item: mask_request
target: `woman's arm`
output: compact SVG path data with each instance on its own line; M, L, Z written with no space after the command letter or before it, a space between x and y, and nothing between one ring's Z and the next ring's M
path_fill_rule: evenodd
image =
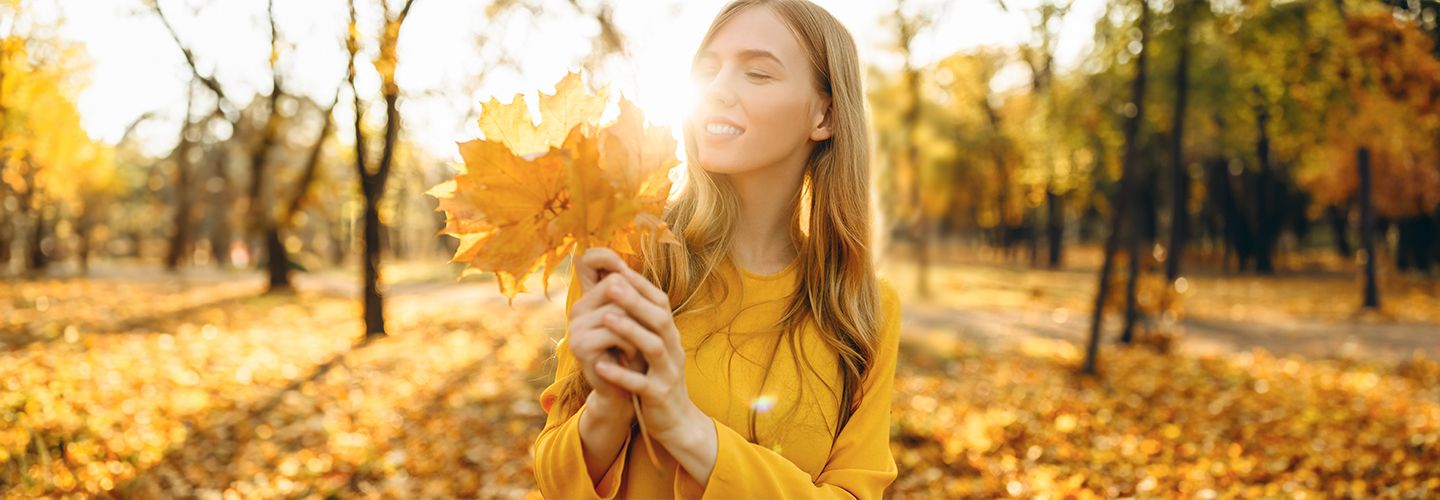
M623 448L627 444L632 425L630 419L618 419L614 415L624 415L634 411L630 408L609 408L605 399L595 397L593 392L579 414L579 430L586 468L594 484L612 467Z
M556 405L561 394L576 377L582 377L578 361L568 345L570 339L568 329L565 337L555 348L557 363L555 381L543 391L539 399L541 406L548 414L546 424L537 438L533 451L537 484L543 495L553 498L615 498L628 453L633 409L627 406L612 408L607 398L597 397L593 390L575 413L565 414ZM583 293L576 267L572 263L570 287L567 294L566 312L568 320L571 308Z

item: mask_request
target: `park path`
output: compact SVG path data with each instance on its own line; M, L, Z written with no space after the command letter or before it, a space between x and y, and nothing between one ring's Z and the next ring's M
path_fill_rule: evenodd
M911 342L926 336L945 336L984 348L1004 348L1028 338L1054 339L1082 345L1089 332L1089 310L1080 305L1088 301L1084 271L1037 271L969 267L953 270L972 291L945 293L936 300L922 300L905 288L911 284L902 276L894 281L901 292L906 336ZM1189 315L1177 322L1177 331L1183 333L1177 349L1188 354L1230 354L1260 348L1281 356L1291 354L1318 359L1340 357L1384 362L1408 359L1417 353L1440 360L1440 323L1352 315L1347 319L1297 317L1291 314L1256 314L1237 319ZM160 316L178 315L226 301L243 300L264 288L261 273L196 269L173 274L147 269L120 267L99 267L87 279L97 284L160 287L174 294L175 302L167 307L145 308L145 317L113 317L121 330L140 326ZM491 281L473 278L457 283L441 269L410 271L387 287L388 301L397 304L390 310L417 315L443 315L458 308L502 306L507 302ZM297 274L296 283L300 290L344 297L359 297L358 281L342 271ZM518 295L515 305L541 306L558 313L563 310L564 272L552 276L549 299L536 292ZM1103 338L1107 344L1117 338L1121 317L1108 317ZM1045 286L1037 287L1010 278L1038 274ZM552 320L545 320L548 329L563 328L563 317L557 313ZM32 342L9 335L9 343ZM996 298L1015 294L1016 300Z
M1408 359L1418 352L1431 359L1440 359L1440 325L1428 323L1361 320L1346 322L1291 319L1282 321L1252 320L1239 321L1198 318L1188 318L1177 322L1178 330L1184 334L1177 347L1181 352L1203 355L1218 355L1249 351L1254 348L1262 348L1276 355L1294 355L1318 359L1340 357L1384 362ZM1029 309L1002 310L940 305L932 303L914 303L904 307L904 320L910 335L934 335L942 331L982 347L1003 348L1022 339L1036 337L1075 342L1078 346L1088 338L1091 323L1088 311L1059 310L1048 313ZM1102 341L1118 339L1122 318L1112 316L1106 320Z

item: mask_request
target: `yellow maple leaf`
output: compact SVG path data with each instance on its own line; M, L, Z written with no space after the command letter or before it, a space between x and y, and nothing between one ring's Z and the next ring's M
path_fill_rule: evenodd
M466 168L454 178L433 187L426 193L438 199L437 211L446 212L446 226L438 233L452 235L461 242L451 262L468 262L460 277L478 273L494 272L501 292L510 299L525 290L525 278L543 267L547 295L549 276L557 264L569 253L593 246L608 246L624 254L635 254L640 237L649 234L664 242L676 242L661 218L670 188L668 170L679 163L674 154L676 142L667 127L647 126L639 109L622 96L619 117L614 123L597 127L595 123L604 109L605 96L588 92L577 73L569 73L556 87L555 94L540 94L540 124L533 123L522 96L505 105L493 99L482 105L480 124L486 138L458 143Z
M570 72L558 83L553 94L539 93L540 124L534 124L522 95L517 94L509 104L502 104L494 97L482 105L482 109L479 126L486 139L504 144L515 154L523 156L546 152L550 148L560 146L574 126L585 124L592 124L598 121L605 108L608 97L608 87L591 94L582 81L579 73Z

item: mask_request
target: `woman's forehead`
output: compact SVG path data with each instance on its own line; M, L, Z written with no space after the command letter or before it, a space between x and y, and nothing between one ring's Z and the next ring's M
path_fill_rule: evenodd
M701 52L700 59L716 58L765 59L773 58L786 67L803 67L804 55L794 33L784 21L770 8L758 7L743 10L732 19L724 24Z

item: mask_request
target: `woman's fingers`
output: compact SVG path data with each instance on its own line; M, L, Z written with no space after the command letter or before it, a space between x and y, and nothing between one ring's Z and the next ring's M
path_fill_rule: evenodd
M601 281L604 276L599 271L606 271L605 275L622 273L628 266L618 253L608 248L600 247L588 248L578 259L579 273L582 285L582 290L588 290Z
M601 360L596 363L595 370L600 377L620 388L636 394L647 394L648 380L645 374L623 368L608 360Z
M634 359L639 352L634 344L609 329L604 323L603 319L606 314L623 314L623 309L613 304L607 304L597 309L589 311L576 318L571 324L571 332L585 332L571 339L571 347L577 347L576 340L580 340L578 346L586 355L592 352L602 353L612 348L616 348L622 351L628 359Z
M680 349L679 338L670 334L673 318L668 308L663 308L640 295L627 281L623 286L607 289L606 295L611 301L624 309L628 315L654 334L672 349Z
M637 271L627 268L622 273L626 279L643 297L652 302L667 309L671 306L667 295Z
M605 290L613 286L623 283L627 280L623 273L613 273L602 280L595 286L586 291L571 305L570 312L571 317L576 317L590 311L600 307L608 301L605 295Z
M603 321L605 326L625 340L636 346L646 358L651 363L664 358L667 354L666 347L658 335L644 328L627 315L623 313L605 313Z

